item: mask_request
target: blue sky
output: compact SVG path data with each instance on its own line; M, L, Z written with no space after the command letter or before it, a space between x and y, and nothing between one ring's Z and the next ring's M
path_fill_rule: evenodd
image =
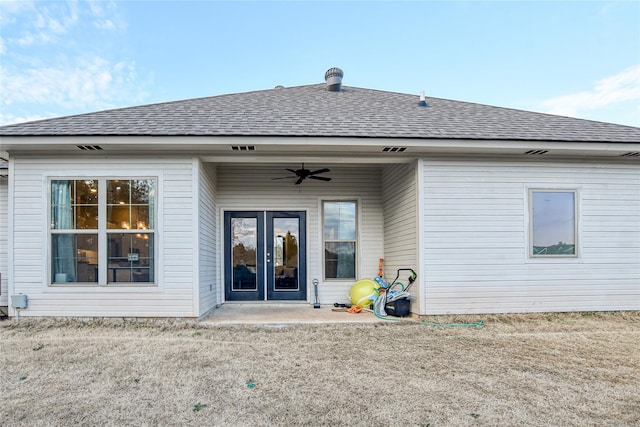
M157 102L323 82L325 70L336 65L344 70L344 85L416 94L423 90L430 96L640 126L640 1L508 1L338 2L106 1L0 1L0 124L10 123Z

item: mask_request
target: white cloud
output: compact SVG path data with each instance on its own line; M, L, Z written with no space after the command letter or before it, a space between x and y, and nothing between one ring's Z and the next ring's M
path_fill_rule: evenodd
M53 42L55 39L50 33L46 32L41 32L34 34L30 33L14 41L21 46L28 46L36 44L47 44Z
M16 16L22 13L27 10L33 10L33 2L26 0L1 0L0 17L0 24L4 24L2 25L13 23L17 20Z
M126 31L126 24L119 15L117 3L111 2L80 2L73 0L65 2L37 2L0 0L2 4L0 22L3 26L3 33L0 42L0 53L3 65L0 69L0 124L5 124L110 108L142 102L148 95L145 91L150 83L139 77L134 60L127 53L120 42ZM105 30L111 33L108 39L103 36ZM121 31L114 34L113 30Z
M114 23L110 19L106 19L106 20L95 21L94 24L95 27L102 30L114 30L116 27Z
M46 115L17 116L12 114L6 114L0 113L0 125L15 124L45 119L50 118L56 116L53 113Z
M585 112L599 109L630 101L635 101L640 102L640 64L628 68L615 75L601 79L590 90L561 96L542 101L541 104L546 113L575 117L580 115Z
M8 105L20 103L53 104L68 108L75 108L88 106L104 108L136 92L135 88L136 84L133 80L135 67L135 63L123 61L115 63L105 58L97 56L78 58L70 63L61 65L26 69L19 72L5 71L1 84L3 95L3 104Z
M95 16L101 16L103 13L103 8L100 2L95 1L91 1L88 3L91 13Z
M8 40L14 41L21 46L40 45L49 44L58 41L60 37L68 33L77 25L79 18L73 2L68 2L65 7L60 7L58 3L54 3L50 6L34 5L27 9L21 9L15 8L11 10L10 15L17 16L19 20L12 20L11 23L15 25L20 22L22 36Z
M60 42L65 42L65 37L73 39L72 31L81 31L85 25L92 25L96 28L106 30L122 29L126 27L119 22L116 6L113 2L109 2L103 7L92 2L88 3L80 3L75 0L63 2L46 2L14 1L1 0L2 4L2 10L0 16L0 23L5 29L5 54L7 46L15 43L20 47L29 46L45 45ZM7 36L10 32L15 35Z
M111 1L107 2L105 1L97 2L93 1L89 3L89 8L92 15L95 19L93 22L93 26L98 29L111 31L118 29L124 29L125 27L122 21L117 16L117 9L115 3Z

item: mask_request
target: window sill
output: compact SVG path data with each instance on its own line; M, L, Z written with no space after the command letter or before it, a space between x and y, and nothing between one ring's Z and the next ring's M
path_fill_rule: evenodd
M533 264L540 263L583 263L581 256L527 256L524 263L529 263Z
M90 293L97 292L153 292L161 290L158 284L146 284L142 285L138 284L133 284L103 285L83 283L78 283L76 284L50 284L46 286L46 292L55 292L53 293L62 292L86 292Z
M333 283L353 283L361 279L351 278L326 278L322 280L324 281L322 282Z

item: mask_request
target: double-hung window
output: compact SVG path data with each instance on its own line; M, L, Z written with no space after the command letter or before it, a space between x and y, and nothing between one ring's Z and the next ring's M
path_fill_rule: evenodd
M99 232L98 217L99 203L98 180L51 180L50 220L51 236L51 279L53 283L98 283L98 238Z
M536 190L532 189L529 193L530 209L530 257L577 257L577 206L575 190Z
M357 206L355 201L325 201L323 204L323 227L324 249L324 275L325 279L356 279L356 273L357 221Z
M155 249L155 214L156 184L154 179L55 179L51 180L50 217L51 251L51 283L56 284L141 284L154 283Z

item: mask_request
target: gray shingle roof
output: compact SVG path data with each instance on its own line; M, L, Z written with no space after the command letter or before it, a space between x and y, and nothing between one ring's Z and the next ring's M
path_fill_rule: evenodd
M640 128L437 98L427 98L428 107L418 107L419 96L346 86L339 92L329 92L324 84L319 84L224 95L111 110L0 127L0 135L11 136L59 135L66 136L106 135L195 136L278 136L449 139L532 140L606 142L640 142Z

